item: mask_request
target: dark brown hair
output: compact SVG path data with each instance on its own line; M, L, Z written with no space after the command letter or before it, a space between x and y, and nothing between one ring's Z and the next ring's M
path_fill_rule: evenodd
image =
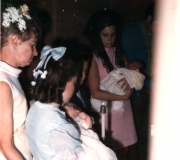
M144 74L146 68L146 64L143 60L139 59L137 59L132 62L135 62L139 63L140 67L139 69L138 67L139 71L140 72L143 74Z
M56 61L52 58L50 58L50 59L45 70L47 70L47 74L45 79L40 78L40 75L38 76L36 80L36 84L32 89L32 96L34 100L39 101L43 103L50 103L55 102L59 104L62 104L63 100L62 97L62 93L63 93L67 82L71 80L73 77L78 76L78 74L82 72L82 61L79 61L79 59L75 57L69 56L71 53L71 55L75 54L76 51L70 50L72 49L67 49L65 55L57 61ZM43 72L43 67L39 70L42 70Z
M93 14L89 19L89 20L84 29L83 34L86 38L90 40L91 48L92 46L95 55L100 59L101 59L103 65L106 69L108 73L109 72L113 70L114 68L111 62L110 61L108 56L106 52L100 37L100 33L105 27L109 26L114 25L116 29L116 38L115 42L114 47L116 47L115 54L115 59L116 57L115 64L119 67L125 67L124 60L124 55L122 51L120 39L122 25L123 19L120 14L116 11L114 10L108 9L106 10L101 10Z

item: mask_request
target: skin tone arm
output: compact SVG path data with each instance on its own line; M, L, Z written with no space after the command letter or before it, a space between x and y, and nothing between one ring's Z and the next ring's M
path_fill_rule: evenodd
M89 74L88 79L89 86L92 97L96 99L105 100L125 100L129 99L131 95L133 90L128 87L125 95L119 95L104 91L99 88L100 84L100 80L99 76L98 67L94 59L92 59L92 63ZM121 82L120 80L119 83Z
M14 144L13 137L13 101L11 89L9 85L5 82L0 82L0 86L1 90L0 95L0 132L0 149L3 155L9 160L23 160L22 156L21 155L17 149Z

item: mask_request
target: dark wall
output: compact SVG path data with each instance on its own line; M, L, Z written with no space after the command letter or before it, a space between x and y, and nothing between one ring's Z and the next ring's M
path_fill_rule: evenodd
M143 15L144 11L149 4L155 0L2 0L2 3L8 2L12 2L16 4L27 4L31 10L31 14L37 15L40 20L42 24L43 30L43 40L45 44L52 45L53 41L57 38L61 39L80 39L78 40L84 43L87 43L83 36L81 35L84 27L87 21L92 14L98 10L106 8L114 9L118 11L123 17L125 22L124 25L125 26L131 23L140 19Z

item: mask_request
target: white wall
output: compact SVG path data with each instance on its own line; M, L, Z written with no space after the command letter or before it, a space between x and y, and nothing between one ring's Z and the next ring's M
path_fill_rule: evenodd
M149 160L180 160L180 0L158 0L157 11L157 18L155 22L155 30L154 53L154 64L153 69L154 77L152 91L152 103L151 108L152 108L150 129L153 133L150 137L151 140L149 152Z

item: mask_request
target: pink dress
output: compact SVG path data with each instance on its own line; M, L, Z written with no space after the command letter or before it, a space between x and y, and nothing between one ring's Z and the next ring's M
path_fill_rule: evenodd
M117 150L123 147L126 147L131 145L137 142L137 137L134 122L131 105L130 100L126 100L128 101L124 101L124 107L125 111L119 111L110 113L106 113L106 133L105 138L106 136L106 142L109 147L112 147L113 150ZM99 72L100 80L101 83L102 81L108 74L106 70L103 66L101 60L94 55L94 58L97 63ZM115 69L118 67L115 64L115 48L113 47L111 48L105 48L108 56ZM99 113L95 113L97 114L94 114L95 122L96 122L94 127L100 136L101 130L100 124L101 122L101 118ZM97 125L97 117L99 122Z

